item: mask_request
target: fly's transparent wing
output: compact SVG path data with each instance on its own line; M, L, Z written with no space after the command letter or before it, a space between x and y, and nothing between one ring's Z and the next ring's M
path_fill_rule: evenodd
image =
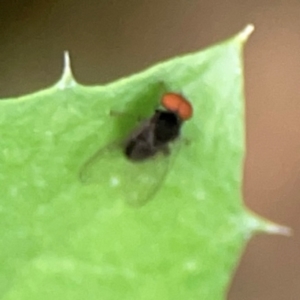
M147 203L155 194L159 189L165 178L171 165L179 150L180 141L176 141L170 148L170 154L159 153L153 157L141 162L133 162L127 159L123 153L121 144L115 143L111 144L101 149L85 163L80 172L81 181L85 184L92 185L96 185L100 187L110 187L111 195L106 196L121 199L132 206L138 207Z

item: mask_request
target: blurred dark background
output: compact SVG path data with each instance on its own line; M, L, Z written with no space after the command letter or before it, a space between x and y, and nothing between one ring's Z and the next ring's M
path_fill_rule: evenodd
M143 69L156 62L184 53L200 49L237 33L248 23L254 23L256 30L248 42L245 53L247 128L247 153L244 190L246 204L253 210L277 222L288 225L294 229L294 236L290 238L274 236L258 236L250 242L238 269L229 293L229 300L267 300L300 300L300 258L298 229L300 225L299 211L300 125L300 0L225 1L167 0L118 0L80 0L0 0L0 98L15 96L32 92L53 84L61 74L63 50L69 49L71 53L75 75L79 82L87 84L98 84L108 82Z

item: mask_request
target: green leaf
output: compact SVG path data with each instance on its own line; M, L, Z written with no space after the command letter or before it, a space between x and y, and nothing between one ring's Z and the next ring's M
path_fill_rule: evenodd
M73 79L67 55L63 76L57 84L48 89L15 99L5 99L0 102L0 184L1 188L0 217L1 252L0 285L1 299L81 299L165 300L170 299L224 299L227 287L242 250L254 232L285 230L254 216L246 210L241 200L241 190L244 149L243 77L241 55L244 42L253 27L249 26L242 33L227 41L203 51L164 62L138 74L105 86L87 87L79 84ZM160 156L139 166L125 159L116 145L136 127L138 119L151 116L159 100L162 81L168 90L183 93L194 107L194 117L183 125L182 139L175 143L170 157ZM81 176L88 165L93 182L87 185ZM110 111L121 112L120 116L111 116ZM90 160L100 148L98 158ZM138 206L136 200L144 205Z

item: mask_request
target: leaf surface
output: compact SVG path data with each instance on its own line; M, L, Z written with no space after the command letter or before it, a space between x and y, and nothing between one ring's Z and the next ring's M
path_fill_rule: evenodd
M104 86L83 86L77 83L72 76L67 56L64 73L60 81L51 88L15 99L5 99L0 102L0 184L1 188L0 209L0 295L1 299L62 299L141 300L224 299L228 284L245 244L255 231L265 230L270 224L254 216L245 209L241 199L242 174L245 148L244 141L244 109L242 53L246 30L228 41L199 52L169 60L140 73ZM161 96L160 82L165 84L169 91L182 93L193 105L195 116L183 126L179 150L172 152L169 163L165 164L165 156L146 163L147 167L137 168L124 160L121 151L105 156L93 171L99 180L87 185L80 179L80 172L98 150L125 138L136 127L138 120L151 116ZM144 205L137 207L127 204L136 193ZM154 193L147 198L145 191L149 186L154 186ZM111 117L111 111L123 112L119 117Z

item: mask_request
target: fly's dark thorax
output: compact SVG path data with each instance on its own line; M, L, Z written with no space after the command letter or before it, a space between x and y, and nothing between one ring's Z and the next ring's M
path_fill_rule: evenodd
M124 153L127 158L133 161L142 161L147 159L155 155L160 152L168 153L168 144L174 140L178 137L180 133L181 121L176 114L167 111L157 110L152 118L143 123L139 129L130 136L126 143L124 150Z
M157 117L154 130L155 142L158 145L164 145L175 140L180 135L181 121L175 113L163 111L159 111Z

